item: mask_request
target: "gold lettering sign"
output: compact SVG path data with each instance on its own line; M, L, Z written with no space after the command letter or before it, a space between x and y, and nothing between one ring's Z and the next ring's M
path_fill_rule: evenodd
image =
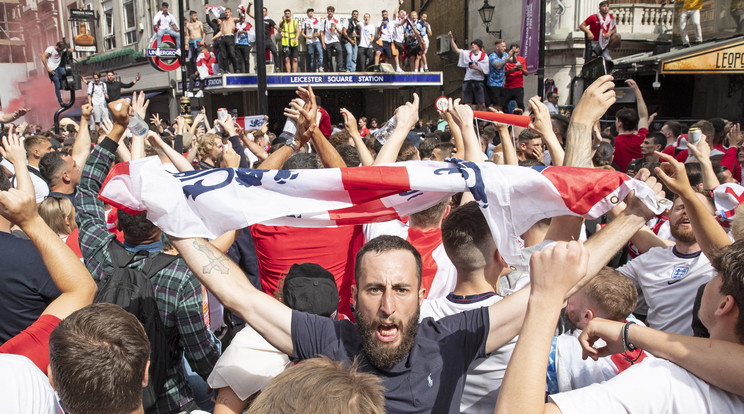
M737 42L691 53L680 57L676 57L662 62L661 69L661 74L700 74L709 73L713 74L718 73L744 73L744 41Z

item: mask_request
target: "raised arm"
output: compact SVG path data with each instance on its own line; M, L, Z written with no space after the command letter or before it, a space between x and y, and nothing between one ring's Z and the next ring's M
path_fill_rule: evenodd
M497 124L497 129L499 132L501 139L502 151L504 155L504 165L518 165L518 160L516 154L516 150L514 144L513 138L509 129L508 125L504 124Z
M555 408L545 405L545 390L549 351L566 293L587 271L589 252L580 242L573 241L568 243L560 242L532 255L530 266L531 291L524 320L519 339L509 362L496 405L496 413L531 413L555 412Z
M566 149L563 166L592 168L592 130L593 126L616 100L612 75L605 75L599 78L586 89L574 111L567 130L566 143Z
M190 171L194 169L190 162L188 162L184 156L162 140L162 139L158 134L153 131L148 131L146 138L149 140L152 146L160 149L164 153L179 172Z
M640 129L648 128L650 123L649 120L649 113L645 101L639 88L636 82L632 79L628 79L624 82L632 89L636 97L637 103L637 110L639 118L638 127Z
M529 103L531 110L534 115L535 120L530 123L529 128L535 131L541 135L544 143L546 144L553 163L553 165L563 165L565 153L558 140L552 128L552 122L549 111L546 105L542 103L539 96L530 98Z
M461 49L459 49L456 43L453 35L451 31L449 31L448 34L449 39L452 47L452 49L455 53L459 55Z
M381 148L375 160L374 165L384 164L388 164L396 162L399 151L406 137L418 120L419 99L418 94L414 93L412 102L408 102L401 106L395 111L396 117L396 125L393 131L387 139L386 143Z
M270 155L260 164L259 168L266 169L281 169L285 161L291 157L296 150L298 150L310 141L318 128L315 120L317 116L317 105L313 94L311 99L307 99L304 106L300 106L298 100L293 100L290 104L290 108L285 108L285 116L293 118L297 121L297 130L295 136L294 148L289 145L282 147L275 151Z
M451 113L448 111L443 113L442 112L442 116L447 122L450 126L451 133L455 143L455 152L453 155L453 157L461 159L465 159L465 147L462 132L458 124L454 121ZM480 161L474 161L479 163Z
M103 203L97 196L114 161L119 142L125 131L129 121L129 103L125 98L108 104L114 123L106 138L100 141L91 153L86 162L82 172L76 196L76 220L79 230L79 242L86 266L94 278L99 277L109 270L104 268L108 262L108 245L115 236L107 230L107 226Z
M474 115L472 109L469 105L461 104L459 99L453 100L449 99L447 114L449 117L448 122L452 121L450 126L453 131L456 126L461 132L463 160L479 163L483 161L483 155L479 140L475 132L474 121Z
M247 160L246 156L242 149L242 145L239 138L235 123L231 115L227 115L227 117L224 122L217 119L216 122L228 133L229 139L230 144L231 142L232 147L240 157L239 168L249 168L251 167Z
M194 274L205 287L217 297L224 306L235 312L277 349L290 356L294 357L291 332L291 323L292 311L274 298L259 291L251 284L237 265L220 251L204 239L182 239L169 237L173 245L179 252Z
M23 116L31 110L27 108L20 108L15 111L9 114L0 115L0 124L5 123L10 123Z
M353 114L345 108L342 107L340 111L344 119L345 128L349 133L360 156L360 161L363 166L368 166L374 164L374 159L359 133L357 121Z
M666 162L661 164L661 168L657 167L655 171L657 175L667 186L670 190L679 195L684 204L686 213L690 221L694 235L703 252L709 257L711 252L729 245L731 241L726 233L696 194L689 182L684 165L667 154L656 152L658 156Z
M84 104L81 108L81 116L80 123L75 141L72 148L72 157L78 166L82 167L90 154L91 148L91 141L89 127L89 119L92 113L92 106L89 104Z
M707 190L711 190L720 185L720 183L713 169L712 161L710 157L711 150L706 140L702 140L696 145L690 142L687 143L689 152L691 154L697 159L699 164L700 164L703 178L703 188Z

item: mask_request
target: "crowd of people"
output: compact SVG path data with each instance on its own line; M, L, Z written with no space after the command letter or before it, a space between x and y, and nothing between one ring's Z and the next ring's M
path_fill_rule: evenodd
M735 413L743 411L744 301L744 211L737 207L744 198L741 171L744 139L739 124L719 117L685 126L670 119L656 132L641 92L633 79L625 82L635 92L637 107L617 109L614 126L601 131L599 121L615 103L615 80L607 74L588 86L570 118L553 113L539 97L531 97L523 110L532 117L527 128L476 121L471 105L485 107L486 85L499 113L519 92L503 85L510 74L524 71L518 48L499 40L488 59L479 40L461 51L451 40L466 74L462 100L450 100L435 123L420 120L418 95L395 110L395 122L384 127L341 108L344 126L334 130L311 88L299 88L283 114L296 123L296 133L278 138L265 121L259 129L243 130L231 116L212 116L202 109L190 125L180 115L171 124L154 114L145 132L129 124L131 119L148 119L148 103L143 92L121 100L121 84L94 76L79 124L68 120L62 135L15 122L27 109L3 117L0 186L0 240L6 247L0 279L0 395L10 413L59 413L215 413L550 412L700 412ZM153 215L203 227L222 210L239 212L295 202L292 191L246 200L244 206L196 203L203 193L231 185L216 174L236 177L236 191L261 185L265 172L278 170L271 180L282 186L311 170L335 169L349 184L373 176L371 192L350 191L347 199L372 215L381 194L432 201L409 215L388 221L347 224L341 208L335 227L309 228L258 222L225 231L210 239L174 233ZM195 223L179 209L143 212L120 205L103 190L119 184L111 177L136 171L158 192L173 194L198 207L202 220ZM411 169L434 167L436 176L460 174L470 190L433 199L417 191L400 192L405 178L391 164ZM572 216L550 203L549 196L524 185L525 178L549 177ZM219 25L232 40L217 40L229 61L239 22L227 10ZM306 202L321 202L338 190L329 182L326 189L305 197ZM182 181L183 191L157 187L158 175ZM289 10L281 30L297 37L305 25L293 26ZM506 207L534 203L532 216ZM627 181L636 185L634 192L615 189ZM485 171L498 171L503 180L493 180ZM295 66L291 52L284 65ZM596 198L598 187L610 195Z
M265 53L270 52L275 72L293 73L306 68L311 72L363 72L373 70L373 66L382 63L390 63L397 72L420 72L429 71L426 56L432 31L424 11L419 18L417 11L407 12L396 7L390 18L388 10L381 11L381 20L374 24L369 13L362 15L355 9L348 18L337 18L334 6L327 6L325 17L317 17L313 8L308 8L304 17L296 17L290 9L283 10L282 18L278 23L269 17L267 7L262 8L264 27L257 29L251 22L255 21L251 2L247 7L241 5L234 16L232 8L206 6L206 22L212 30L211 42L207 42L207 35L196 11L189 11L189 20L184 23L189 47L189 60L194 72L204 66L204 76L219 73L244 73L255 72L251 62L251 52L263 57L262 52L254 50L257 34L264 37ZM166 33L179 40L178 26L172 14L168 14L168 3L162 3L162 7L153 20L159 48ZM299 62L299 50L301 42L305 44L307 62Z

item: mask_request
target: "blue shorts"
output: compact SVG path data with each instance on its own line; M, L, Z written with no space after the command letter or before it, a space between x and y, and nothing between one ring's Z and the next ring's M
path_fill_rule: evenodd
M387 42L383 41L382 46L378 45L377 45L375 50L385 54L386 57L391 58L393 57L393 55L391 47L391 42Z

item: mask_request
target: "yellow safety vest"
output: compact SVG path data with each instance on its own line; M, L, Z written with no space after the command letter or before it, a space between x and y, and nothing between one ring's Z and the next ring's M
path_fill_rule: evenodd
M297 31L297 20L292 19L289 25L283 18L280 26L282 37L281 42L283 47L294 47L298 46Z

